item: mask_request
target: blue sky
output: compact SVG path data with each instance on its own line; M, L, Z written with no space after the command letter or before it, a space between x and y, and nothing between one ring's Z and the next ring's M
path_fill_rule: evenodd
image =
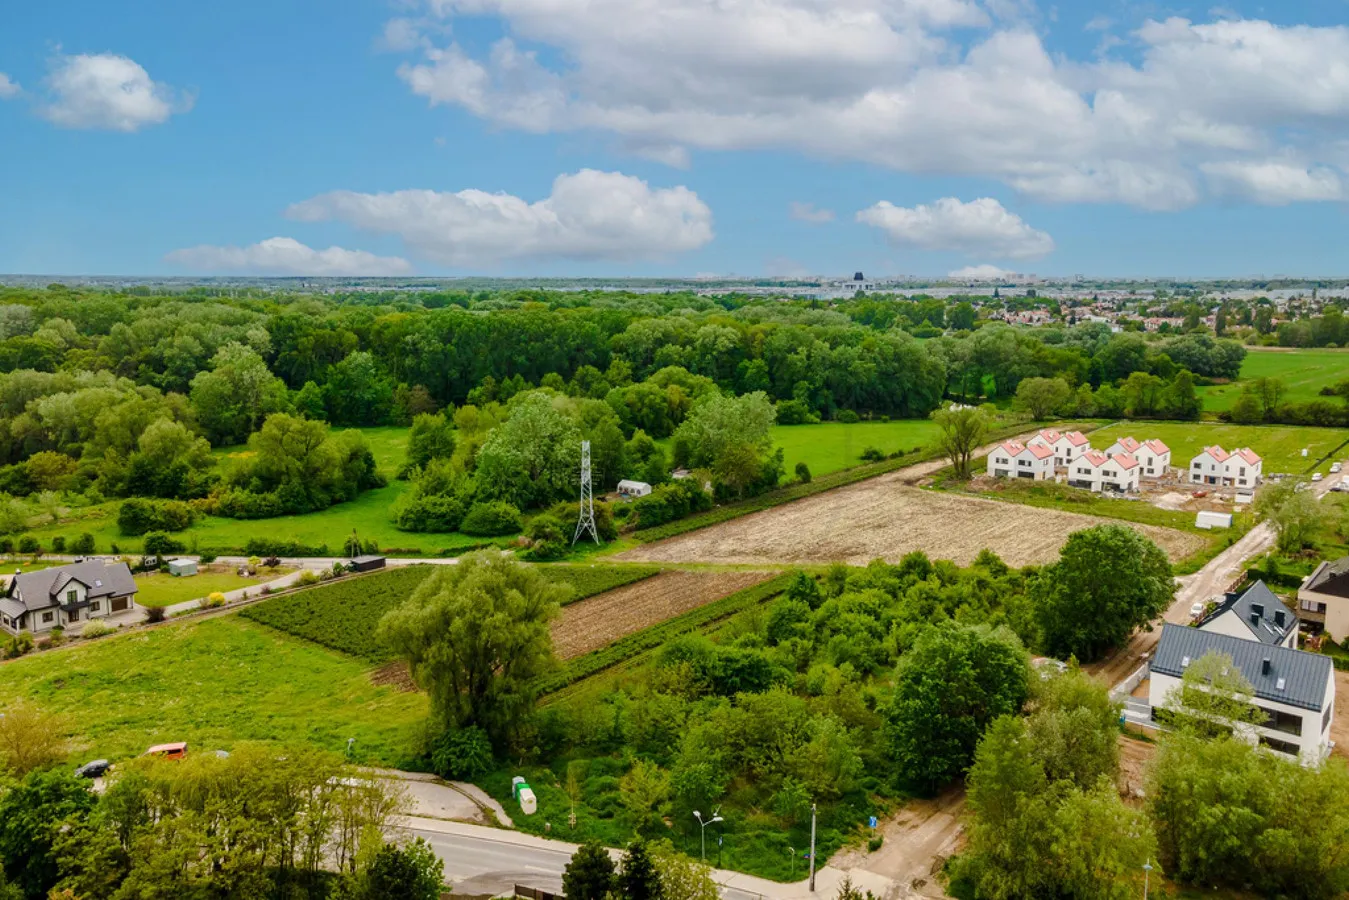
M1222 276L1349 273L1342 251L1349 180L1349 3L1334 1L1209 5L1001 0L439 0L112 4L55 0L8 15L0 34L0 272L67 274L483 274L632 275L852 273L939 275L976 268L1054 274Z

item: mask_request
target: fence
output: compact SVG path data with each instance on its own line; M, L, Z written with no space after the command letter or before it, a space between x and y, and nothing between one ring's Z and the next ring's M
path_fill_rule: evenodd
M514 887L514 896L522 898L527 898L527 900L565 900L562 895L556 894L538 889L516 884Z

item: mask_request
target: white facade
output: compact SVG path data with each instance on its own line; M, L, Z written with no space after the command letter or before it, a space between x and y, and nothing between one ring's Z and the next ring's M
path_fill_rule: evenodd
M1230 455L1219 446L1207 447L1192 459L1189 469L1189 481L1194 484L1205 484L1219 486L1223 485L1226 477L1226 463Z
M1101 488L1107 487L1121 492L1138 491L1140 482L1141 466L1133 456L1126 452L1107 458L1099 468Z
M1072 463L1068 469L1068 484L1072 486L1086 489L1096 492L1100 492L1103 481L1103 468L1109 460L1101 451L1089 450Z
M1126 436L1116 441L1104 450L1106 455L1112 457L1119 454L1126 454L1135 455L1142 444L1131 436Z
M1262 459L1249 448L1241 448L1233 452L1228 458L1226 464L1226 476L1230 485L1240 488L1252 488L1258 484L1262 476Z
M1027 442L1028 446L1046 446L1054 452L1054 467L1070 467L1072 462L1091 449L1088 439L1078 431L1062 433L1054 430L1043 430Z
M1231 486L1250 489L1258 485L1262 477L1263 460L1250 448L1241 448L1229 453L1216 446L1207 447L1192 459L1189 470L1190 483L1220 486Z
M617 487L617 491L621 497L642 497L651 494L652 488L650 484L644 482L632 480L619 480Z
M1141 477L1145 479L1153 479L1165 476L1171 464L1171 450L1161 440L1152 439L1143 441L1134 455L1141 465Z
M1236 610L1229 609L1202 624L1202 630L1222 634L1244 640L1255 640L1251 628ZM1296 644L1298 629L1290 628L1288 632L1276 646L1280 646L1290 649L1297 649Z
M1263 744L1269 749L1295 757L1309 764L1318 764L1329 754L1335 695L1335 684L1332 670L1326 687L1325 704L1320 710L1308 710L1264 698L1256 698L1253 703L1267 713L1272 713L1277 727L1245 725L1238 725L1235 730L1237 735L1252 744ZM1153 671L1149 677L1149 701L1154 710L1164 707L1170 695L1181 683L1181 679Z
M995 448L987 457L987 474L992 477L1023 478L1034 480L1044 480L1052 476L1054 467L1054 454L1051 448L1043 444L1026 445L1016 441L1007 441Z

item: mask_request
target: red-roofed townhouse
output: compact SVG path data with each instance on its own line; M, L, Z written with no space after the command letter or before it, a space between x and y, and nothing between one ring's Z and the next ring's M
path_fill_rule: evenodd
M1260 481L1262 474L1262 458L1249 448L1241 448L1232 452L1225 462L1225 475L1229 484L1239 488L1254 488Z
M996 447L988 456L987 471L989 476L1024 478L1036 480L1045 480L1053 475L1054 451L1043 444L1023 444L1019 441L1009 440Z
M1044 430L1039 433L1027 443L1034 445L1038 444L1050 447L1054 453L1054 467L1071 467L1071 463L1091 448L1088 440L1084 435L1076 431L1063 433L1051 430Z
M1131 436L1126 436L1116 441L1105 450L1106 456L1111 457L1123 453L1132 455L1137 453L1142 444Z
M1189 470L1191 483L1222 486L1225 482L1227 469L1226 464L1230 455L1219 446L1207 447L1192 459Z
M1142 478L1159 478L1165 475L1170 467L1171 457L1171 452L1168 446L1160 440L1152 439L1144 441L1133 455L1139 462L1142 468L1141 474Z
M1138 491L1142 466L1133 455L1126 453L1120 453L1109 457L1100 468L1101 474L1101 483L1103 488L1111 488L1121 492Z
M1092 490L1093 492L1100 491L1103 480L1103 469L1110 459L1104 453L1094 450L1088 450L1078 458L1070 465L1068 473L1068 484L1072 486Z

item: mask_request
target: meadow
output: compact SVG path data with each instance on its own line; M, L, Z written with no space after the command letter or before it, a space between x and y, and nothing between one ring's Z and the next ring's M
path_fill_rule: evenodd
M1231 409L1242 392L1243 383L1262 377L1280 378L1284 383L1287 391L1285 401L1301 403L1317 399L1321 388L1332 385L1349 377L1349 349L1298 348L1289 350L1248 348L1248 352L1243 362L1238 381L1229 384L1206 386L1197 388L1206 412L1218 412Z
M372 684L369 664L277 632L235 614L109 637L15 660L0 667L0 707L21 698L62 717L80 760L104 757L114 760L134 756L156 743L184 740L195 750L227 749L251 741L305 744L341 753L354 737L353 758L370 764L405 765L417 755L420 730L427 713L426 697Z
M240 576L231 571L203 571L195 576L178 577L163 573L136 576L137 593L136 602L143 606L169 606L186 601L203 598L214 592L226 592L248 587L280 577L293 570L281 569L274 572L269 571L259 577Z
M1172 466L1187 469L1191 459L1205 447L1216 444L1229 451L1239 447L1250 447L1264 459L1263 473L1309 474L1313 471L1327 472L1330 461L1318 462L1334 451L1341 460L1349 454L1349 447L1340 449L1349 439L1349 429L1338 429L1285 426L1248 426L1201 423L1153 422L1120 422L1095 431L1090 435L1092 447L1103 450L1120 437L1130 435L1141 441L1156 438L1166 443L1172 452ZM1305 448L1309 451L1304 459L1301 451Z

